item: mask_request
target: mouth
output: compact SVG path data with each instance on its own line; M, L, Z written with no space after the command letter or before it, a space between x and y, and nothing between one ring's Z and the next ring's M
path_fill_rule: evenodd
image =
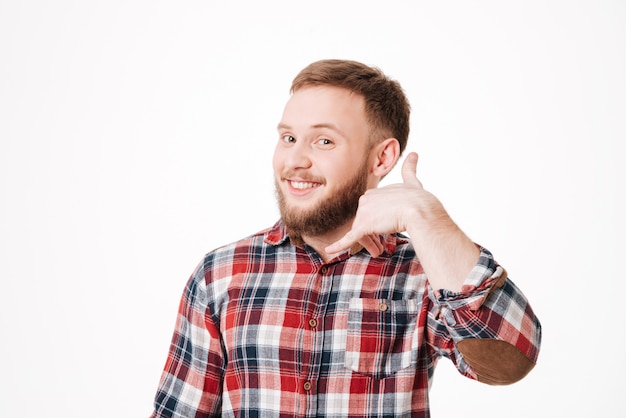
M283 177L282 180L287 186L288 191L291 195L296 196L300 196L304 197L310 194L325 184L321 181L311 179L295 178Z
M322 186L321 185L320 183L304 181L300 181L288 180L288 184L289 184L291 188L298 190L303 190L312 189L318 187Z

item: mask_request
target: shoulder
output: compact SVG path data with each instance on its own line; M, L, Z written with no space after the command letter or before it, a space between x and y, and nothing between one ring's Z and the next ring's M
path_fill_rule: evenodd
M288 244L290 240L276 240L277 231L280 227L279 222L273 226L269 227L237 240L221 246L214 249L204 255L196 270L196 275L202 276L207 281L214 281L223 277L227 277L240 270L250 268L251 265L258 263L263 259L268 259L276 252L278 248Z
M272 228L268 228L218 247L213 249L204 255L202 263L205 267L214 267L224 263L229 263L234 257L246 255L255 248L266 246L265 239L268 231Z
M219 307L229 300L229 289L236 288L238 283L245 274L269 263L272 256L281 245L268 242L267 236L273 228L270 227L240 239L216 248L205 254L195 270L191 282L197 286L198 290L205 293L207 304L212 307L211 312L220 312Z

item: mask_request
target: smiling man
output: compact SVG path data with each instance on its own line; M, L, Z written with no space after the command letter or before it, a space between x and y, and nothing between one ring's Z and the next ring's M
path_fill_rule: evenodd
M273 159L277 194L283 222L288 227L291 240L301 240L306 237L309 242L332 236L337 237L340 232L346 232L356 212L359 199L368 188L377 187L375 178L369 175L369 130L365 114L363 97L341 88L325 86L304 88L295 92L287 104L281 121L278 126L279 136ZM315 248L324 256L323 248Z
M273 227L207 253L189 280L183 294L172 343L155 400L154 417L262 416L267 417L429 417L428 389L438 360L443 356L451 360L462 375L490 384L510 384L524 377L534 367L539 351L542 329L527 300L487 249L474 243L449 217L439 199L423 188L416 176L417 154L409 153L402 164L402 183L378 187L380 180L391 171L407 146L410 106L399 84L376 69L354 61L324 60L310 64L295 77L280 123L273 162L277 198L281 217Z

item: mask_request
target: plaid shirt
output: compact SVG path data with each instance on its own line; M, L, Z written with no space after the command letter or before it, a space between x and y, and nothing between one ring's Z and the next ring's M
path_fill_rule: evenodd
M437 361L441 356L451 359L463 375L476 379L476 375L456 346L456 342L469 338L491 338L507 341L534 363L539 352L540 326L525 298L510 280L494 286L503 271L494 261L490 253L482 248L479 261L467 278L462 293L432 290L408 239L400 235L380 236L386 252L374 259L364 250L351 254L346 253L326 263L308 246L302 248L292 245L283 224L279 222L271 228L207 254L190 279L183 294L171 347L155 400L154 417L258 417L429 417L428 387Z

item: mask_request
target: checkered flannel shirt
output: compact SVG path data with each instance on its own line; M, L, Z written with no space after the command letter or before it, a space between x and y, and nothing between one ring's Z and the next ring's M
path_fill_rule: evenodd
M374 259L364 250L354 254L346 253L326 263L308 245L303 248L292 245L281 221L271 228L207 254L189 280L182 297L171 346L155 399L154 417L423 417L429 417L428 387L437 361L442 356L451 359L461 374L474 379L478 378L455 344L467 338L500 339L512 344L532 362L536 361L540 342L540 325L525 297L508 278L501 287L493 285L503 273L488 251L482 248L480 259L466 280L462 292L433 291L408 239L400 235L381 235L385 253Z

